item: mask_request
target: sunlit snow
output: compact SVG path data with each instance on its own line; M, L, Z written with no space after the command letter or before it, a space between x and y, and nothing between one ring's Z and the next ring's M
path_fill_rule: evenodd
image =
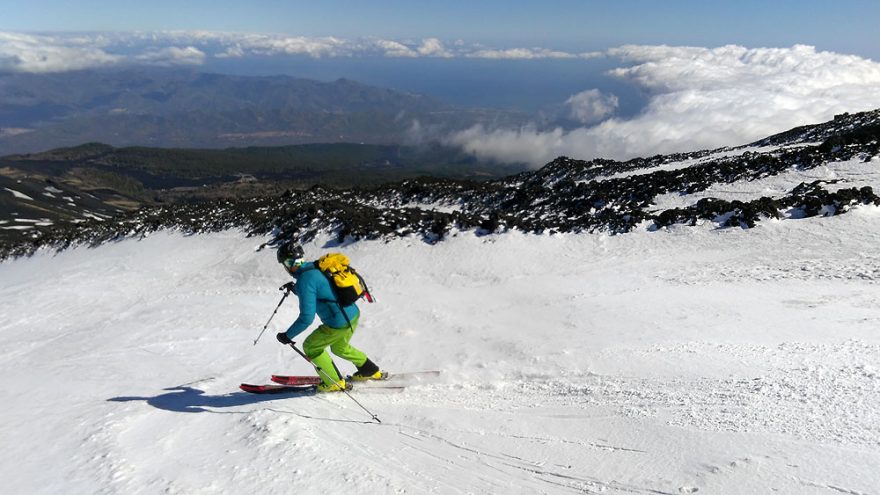
M479 237L467 232L433 246L412 239L359 243L342 248L367 279L378 303L362 304L363 318L353 341L389 372L441 369L440 377L406 381L404 392L357 389L352 394L383 421L377 425L345 395L298 397L250 395L237 390L240 382L267 383L271 373L310 373L309 365L273 338L297 316L295 304L285 303L256 347L252 342L280 299L279 286L288 280L270 250L254 251L263 240L233 232L194 236L160 232L140 241L130 240L0 263L0 400L0 472L6 493L694 493L873 493L880 484L880 252L880 207L862 206L840 217L762 222L750 230L675 226L664 230L620 235L505 235ZM315 243L305 246L311 258L325 251ZM336 361L345 374L354 371L347 362Z

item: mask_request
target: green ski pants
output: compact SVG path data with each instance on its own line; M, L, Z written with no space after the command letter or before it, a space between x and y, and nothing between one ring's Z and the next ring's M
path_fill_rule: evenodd
M328 346L333 354L352 363L359 368L368 360L366 354L349 344L351 339L358 324L359 315L351 320L351 327L339 328L332 328L322 324L316 329L304 340L303 345L304 352L315 366L320 368L335 381L339 381L341 377L326 349ZM325 384L333 383L324 374L319 372L319 376Z

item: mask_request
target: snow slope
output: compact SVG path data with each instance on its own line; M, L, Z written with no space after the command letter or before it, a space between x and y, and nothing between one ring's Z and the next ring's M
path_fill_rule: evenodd
M286 281L271 252L253 250L262 241L231 231L198 237L161 232L145 238L0 263L0 478L9 494L362 493L599 493L648 494L711 493L867 494L880 492L880 208L864 206L838 217L762 222L751 230L681 227L622 235L459 235L433 246L411 239L358 243L344 248L370 283L379 303L367 306L354 343L390 371L443 369L441 377L411 381L403 393L361 389L354 396L383 420L377 425L346 396L256 396L237 391L239 382L267 382L271 373L308 373L310 367L273 337L296 317L295 305L285 304L258 345L251 345L281 296L276 288ZM306 252L317 257L323 246L314 242Z

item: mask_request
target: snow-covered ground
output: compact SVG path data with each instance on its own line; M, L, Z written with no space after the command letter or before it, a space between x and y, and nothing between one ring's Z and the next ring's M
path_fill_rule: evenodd
M466 232L432 247L416 240L360 243L343 248L368 281L379 302L367 306L354 341L387 371L442 370L442 376L410 382L404 392L356 390L353 395L383 421L377 424L346 396L255 396L238 391L239 382L266 383L271 373L309 373L310 367L273 337L297 316L294 304L284 305L257 346L252 343L281 297L277 287L287 280L270 252L253 250L262 241L233 232L201 236L160 233L148 238L0 263L0 473L4 494L258 493L262 494L403 493L847 494L880 494L880 207L860 207L841 217L764 221L752 230L681 227L620 235L506 235L478 237ZM306 247L312 257L323 251L318 243Z

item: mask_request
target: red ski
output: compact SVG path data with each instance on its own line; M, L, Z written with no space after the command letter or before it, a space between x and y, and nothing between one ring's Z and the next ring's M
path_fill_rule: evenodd
M276 383L284 385L298 386L307 385L318 385L321 381L318 376L310 375L272 375L271 380ZM390 373L380 381L411 378L418 379L427 376L436 376L440 375L440 371L431 370L429 371L403 372L399 373ZM366 382L354 382L357 383L370 383L374 381L368 381Z
M316 385L321 383L321 379L317 376L296 376L276 375L272 375L271 380L276 383L284 385L298 386L307 385Z
M246 392L257 394L297 393L303 395L316 393L317 389L315 385L300 385L296 386L275 384L261 385L246 384L242 383L239 388Z
M262 394L272 394L289 393L297 395L312 395L317 393L317 385L299 385L271 384L259 385L242 383L239 388L247 393ZM364 386L359 390L369 390L377 392L381 391L394 392L402 392L405 387L392 385L378 384L358 384ZM355 387L351 382L347 382L347 390L352 391Z

